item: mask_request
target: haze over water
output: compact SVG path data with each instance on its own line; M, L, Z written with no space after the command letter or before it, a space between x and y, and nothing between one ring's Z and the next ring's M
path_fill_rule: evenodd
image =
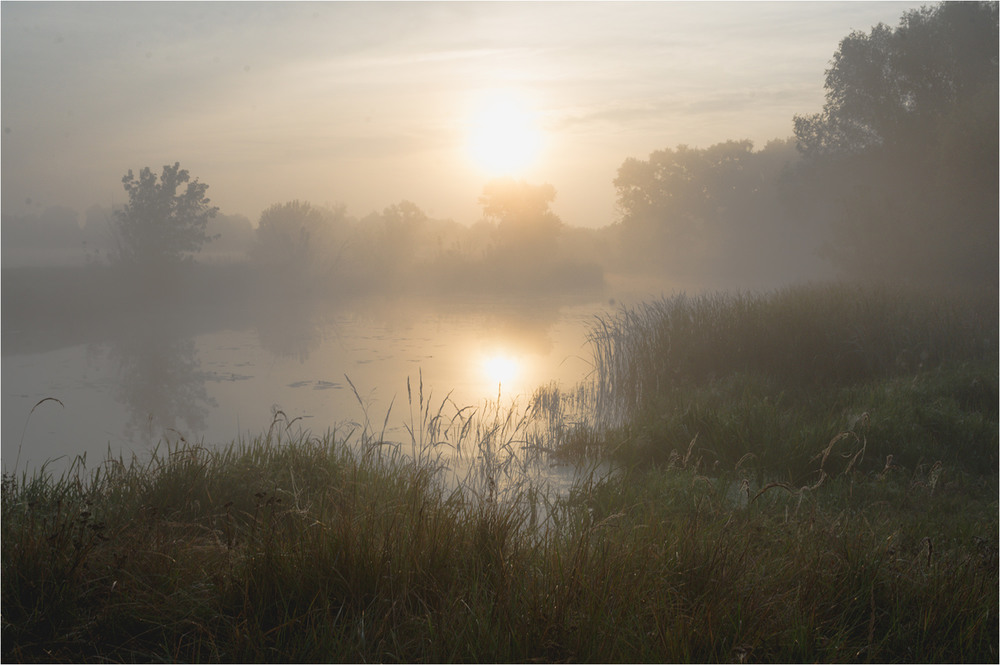
M536 301L453 304L442 310L441 303L388 302L323 307L308 320L204 331L190 336L162 321L133 321L119 337L36 352L6 348L3 363L3 457L12 465L20 449L20 465L34 467L46 460L67 456L56 467L85 452L91 461L103 459L107 451L142 454L161 441L222 444L241 436L250 439L272 430L286 435L308 430L317 436L333 428L345 434L368 418L380 426L388 414L387 440L409 442L404 427L419 407L420 391L435 411L445 403L447 414L464 407L481 408L489 401L526 408L536 387L555 383L568 390L586 378L591 368L585 338L595 313L608 308L594 302L561 307ZM41 403L29 417L32 407L49 396L60 400Z

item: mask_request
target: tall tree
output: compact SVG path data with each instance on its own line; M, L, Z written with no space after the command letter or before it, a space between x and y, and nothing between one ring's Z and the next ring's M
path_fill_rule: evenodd
M702 149L683 146L655 151L645 160L629 158L622 165L615 180L622 246L629 267L650 269L669 276L699 279L716 276L738 266L744 272L754 270L747 258L757 250L766 250L770 262L777 234L785 219L779 204L779 178L788 164L797 159L794 148L784 141L772 141L756 152L750 140L724 142ZM788 234L783 233L780 243L789 249Z
M832 241L825 251L845 274L876 279L995 281L997 265L998 28L996 3L947 2L905 13L896 30L880 24L867 33L855 31L842 40L826 74L826 102L821 113L795 117L795 131L816 214L830 216Z
M428 221L427 216L415 203L403 199L400 203L387 206L381 214L383 236L380 249L384 261L388 264L386 267L395 271L402 271L410 265L421 251L427 249L420 246L419 233Z
M251 257L257 265L270 271L272 275L293 280L319 280L318 286L329 286L323 283L333 276L342 257L347 233L346 208L341 205L333 209L316 207L309 203L296 200L282 204L274 204L262 212L256 232L256 239L251 251Z
M556 195L556 189L550 184L534 185L508 178L499 178L487 183L479 200L486 219L497 223L498 241L500 251L517 254L522 260L551 259L562 222L549 208Z
M208 220L216 215L218 207L210 206L210 199L205 195L208 185L195 180L191 182L188 170L180 169L179 162L172 165L164 165L160 178L148 167L143 168L136 179L131 168L122 180L130 201L116 212L113 227L115 237L117 258L122 263L153 271L174 266L190 259L211 238L205 231Z
M942 125L951 122L956 109L974 103L987 90L995 91L997 84L997 3L947 2L905 13L895 30L881 23L868 32L855 31L842 40L825 75L826 101L822 113L795 117L795 134L805 156L862 152L881 145L891 149L905 149L939 132Z

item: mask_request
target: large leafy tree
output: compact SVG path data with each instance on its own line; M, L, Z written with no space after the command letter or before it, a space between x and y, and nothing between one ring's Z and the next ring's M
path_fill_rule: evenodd
M896 29L880 24L867 33L854 32L842 40L826 74L826 102L821 113L795 117L795 136L805 160L803 184L812 192L813 214L827 216L833 234L826 253L845 274L866 278L930 281L995 281L997 265L998 28L996 3L947 2L905 13Z
M188 171L177 164L164 166L159 178L149 167L142 168L137 179L131 168L122 180L130 201L122 208L116 211L113 225L117 257L121 263L151 270L173 267L193 257L211 237L206 234L207 221L216 215L218 207L210 206L210 199L205 195L208 185L197 180L191 181Z
M386 265L385 268L397 272L405 270L426 248L421 246L420 234L429 221L427 215L413 202L405 200L389 206L381 213L382 229L382 237L378 251Z
M842 40L825 75L826 101L822 113L795 117L795 133L801 149L806 156L839 155L862 152L881 146L894 150L903 150L925 142L954 121L957 109L984 102L983 95L991 92L995 102L997 83L997 3L949 2L905 13L895 30L881 23L866 33L857 30Z
M491 181L484 186L483 193L479 200L485 219L497 223L498 243L501 252L515 254L522 260L551 259L556 246L557 238L562 225L561 219L549 209L556 196L556 189L551 184L535 185L509 178L500 178Z
M347 219L344 205L333 208L317 207L307 202L296 200L285 203L272 205L262 212L256 232L256 239L251 251L251 257L257 265L270 271L272 275L295 280L317 280L324 281L332 277L337 269L347 241Z
M645 160L629 158L622 164L615 179L622 245L630 267L652 269L673 277L702 278L740 264L742 270L751 270L744 257L775 243L774 233L784 220L778 197L779 179L787 164L797 159L794 148L784 141L773 141L759 151L755 151L750 140L724 142L703 149L683 146L655 151ZM790 244L785 236L781 240L787 249Z

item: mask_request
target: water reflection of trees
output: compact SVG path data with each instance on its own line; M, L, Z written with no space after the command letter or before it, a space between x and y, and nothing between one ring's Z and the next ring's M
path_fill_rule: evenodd
M122 430L127 440L149 445L165 438L191 438L204 432L209 409L216 406L215 401L208 395L205 380L193 338L184 336L170 325L168 316L144 316L111 344L110 357L116 364L119 378L116 397L128 410L129 418Z
M332 313L333 304L315 298L298 297L285 299L273 299L261 308L253 323L261 348L275 357L295 358L301 363L305 363L329 335L336 334L335 320Z

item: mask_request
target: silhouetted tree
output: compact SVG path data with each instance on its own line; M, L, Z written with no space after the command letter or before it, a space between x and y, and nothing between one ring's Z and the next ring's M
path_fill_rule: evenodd
M294 280L309 280L310 285L332 277L339 263L346 241L346 213L343 205L333 209L315 207L309 203L296 200L282 204L274 204L262 212L256 232L256 239L251 251L251 259L258 265L269 270L276 276ZM301 288L308 285L302 281Z
M210 238L205 231L208 220L218 212L218 208L209 205L210 201L205 195L208 185L195 180L191 182L188 171L179 167L179 162L171 166L165 165L159 180L149 167L142 168L137 180L131 168L122 180L130 201L122 208L116 211L113 228L116 244L116 257L119 262L152 271L176 265L191 258Z
M418 256L426 253L426 248L421 246L419 234L428 219L426 214L414 203L405 200L385 208L381 216L383 237L380 249L387 269L400 272L408 268Z
M897 30L880 23L868 33L855 31L841 41L826 75L826 101L822 113L795 117L795 133L801 150L807 157L856 153L880 146L898 150L913 149L954 121L956 109L979 103L983 93L997 90L997 3L946 2L934 7L925 7L905 13Z
M550 204L555 200L556 190L551 184L533 185L508 178L499 178L487 183L479 200L483 208L485 219L497 223L498 245L502 252L516 254L522 260L531 261L546 258L551 259L562 222L550 209Z
M541 289L584 289L600 286L603 282L603 273L600 266L592 262L581 261L580 257L567 254L567 246L560 242L563 238L563 221L549 208L556 195L556 189L550 184L534 185L508 178L494 179L485 185L479 201L483 207L484 217L482 225L470 229L470 238L496 225L495 244L485 250L480 273L483 288L537 291Z
M614 182L617 192L622 248L628 267L652 270L676 278L684 277L699 279L725 271L733 278L740 271L754 271L753 261L746 258L755 253L761 257L758 263L773 262L775 246L782 245L788 250L799 249L800 243L789 241L789 223L779 197L779 181L787 166L798 159L793 146L785 141L771 141L760 151L754 151L750 140L724 142L702 150L685 146L655 151L645 160L630 158L623 163Z
M828 217L834 238L824 251L845 274L865 278L934 281L995 281L997 265L998 28L996 3L945 3L905 13L896 30L880 24L867 33L855 32L843 39L826 73L826 102L820 114L795 117L795 136L805 158L801 184L810 191L813 214Z

